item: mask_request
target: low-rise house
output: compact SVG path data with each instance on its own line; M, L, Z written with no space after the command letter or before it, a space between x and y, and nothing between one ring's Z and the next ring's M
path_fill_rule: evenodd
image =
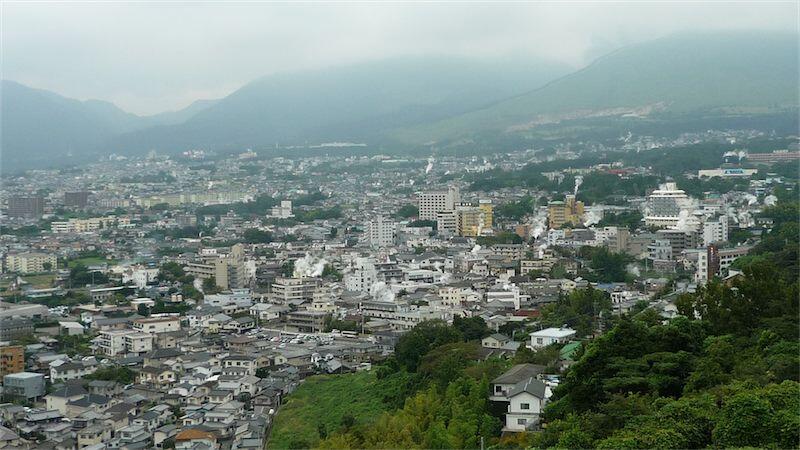
M530 334L531 339L530 348L535 349L545 347L552 344L565 343L575 337L576 331L569 328L559 327L561 328L547 328Z

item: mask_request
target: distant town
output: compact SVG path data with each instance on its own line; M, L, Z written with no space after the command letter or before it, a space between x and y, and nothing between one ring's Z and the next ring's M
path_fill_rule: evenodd
M314 154L281 157L246 149L229 155L198 149L177 156L107 157L85 166L27 172L5 178L2 188L0 306L1 448L84 449L246 449L311 447L334 434L330 423L313 424L313 439L294 441L280 421L292 414L292 398L321 376L381 377L382 369L397 364L409 371L424 369L427 360L410 360L404 337L437 323L476 343L463 360L497 364L481 401L499 405L497 436L542 430L544 408L588 343L603 336L624 318L649 313L657 323L681 316L681 299L714 280L730 285L743 276L743 263L776 223L771 211L796 193L799 155L797 139L772 136L756 131L712 131L671 138L624 135L614 143L580 142L480 156L347 154L355 144L317 145ZM342 421L343 433L363 419L355 413Z

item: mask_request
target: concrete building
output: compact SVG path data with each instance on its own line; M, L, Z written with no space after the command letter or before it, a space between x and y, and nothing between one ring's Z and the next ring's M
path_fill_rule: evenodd
M685 191L678 189L676 183L669 182L661 185L647 197L645 220L645 226L666 227L673 227L677 225L679 220L681 211L689 207L690 200Z
M483 227L486 229L493 229L493 204L491 199L481 199L478 206L483 212L483 221L484 219Z
M5 268L7 272L12 272L22 274L36 273L57 270L57 259L56 255L52 254L36 252L23 253L6 255L5 262Z
M44 375L39 373L25 372L20 372L3 376L3 390L4 394L28 399L34 399L45 395L45 384Z
M7 216L14 218L23 218L36 219L42 217L44 210L44 198L40 196L16 196L8 198Z
M153 349L153 334L131 330L106 330L100 332L97 338L93 340L95 351L104 355L113 357L121 355L134 354L140 355L148 352Z
M458 232L458 216L456 210L449 210L445 211L440 211L436 212L435 219L437 223L437 229L438 233L448 235L456 235Z
M279 206L276 206L271 209L271 217L276 218L284 219L293 217L293 208L292 201L286 200L281 201Z
M393 221L385 219L384 217L378 217L366 223L366 235L370 246L377 248L387 247L393 245L394 245L397 235L397 223Z
M531 341L530 348L535 349L541 348L556 343L566 343L576 335L576 331L569 328L549 328L531 333Z
M85 208L88 203L88 198L90 193L87 191L76 191L72 192L64 192L64 206L68 207Z
M162 333L180 331L181 327L179 317L153 317L134 320L131 325L134 330L146 333Z
M705 284L711 279L716 276L722 277L726 276L731 265L738 257L746 255L750 251L751 247L738 247L727 249L721 249L714 245L710 245L705 249L697 251L697 264L694 279L697 283Z
M324 331L325 325L325 318L329 315L322 311L303 310L300 310L287 313L287 327L290 328L295 329L300 332L320 332Z
M316 278L299 278L277 277L272 286L272 290L270 297L274 303L286 303L296 301L302 302L305 301L313 301L314 292L320 284L320 280Z
M436 213L440 211L453 211L458 203L460 203L460 192L458 187L452 186L445 191L430 191L420 193L418 203L420 220L436 220Z
M715 220L706 220L703 225L703 245L708 246L714 244L722 244L727 242L729 237L729 225L727 216L721 215Z
M0 341L8 341L15 340L33 333L33 323L30 319L22 317L7 317L5 318L0 318Z
M23 372L25 368L25 362L24 347L22 346L17 345L13 346L0 346L0 376Z
M575 195L567 195L564 201L551 201L548 205L548 221L550 229L557 229L561 228L566 224L570 224L576 227L582 226L584 218L584 205L582 201L577 201Z
M465 206L461 206L457 208L457 234L466 237L476 237L482 235L485 229L492 229L485 227L486 219L484 209L479 207Z

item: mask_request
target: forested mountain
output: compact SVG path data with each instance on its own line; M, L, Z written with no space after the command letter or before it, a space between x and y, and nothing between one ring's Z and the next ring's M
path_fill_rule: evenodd
M147 117L131 115L106 102L73 100L4 80L2 100L3 156L4 166L55 164L76 158L114 153L142 154L152 149L174 154L192 148L238 151L247 148L266 150L279 145L301 145L328 142L362 142L379 151L418 151L432 144L440 147L455 146L471 151L496 151L535 137L585 136L603 129L613 134L632 125L651 127L643 132L680 129L683 133L694 127L796 130L798 107L798 36L789 34L717 33L701 35L675 36L623 48L570 75L567 66L541 61L480 61L452 58L406 58L294 73L270 75L252 82L221 100L197 102L184 110Z
M139 116L124 111L111 103L98 100L82 101L65 97L46 90L31 88L12 81L3 80L0 92L1 105L2 148L0 163L4 169L55 164L79 160L88 156L113 153L114 149L102 146L113 137L134 130L185 120L213 103L209 101L199 101L182 110L150 116Z
M569 71L566 66L549 62L531 61L495 61L487 62L448 58L407 58L295 73L271 75L252 82L180 125L150 129L122 136L114 141L114 146L131 151L150 149L169 151L190 148L269 148L275 144L290 145L338 141L380 144L389 131L454 116L540 86Z
M798 109L798 36L789 34L715 33L673 36L623 48L599 59L583 69L554 81L539 89L460 116L398 132L399 137L410 141L451 140L489 131L499 132L524 133L543 125L604 117L633 117L662 116L676 118L685 114L744 115Z

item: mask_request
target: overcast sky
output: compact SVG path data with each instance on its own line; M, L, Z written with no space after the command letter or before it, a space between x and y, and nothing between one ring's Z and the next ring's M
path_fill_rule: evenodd
M256 3L55 3L2 1L2 77L79 99L96 98L111 101L131 112L147 114L184 107L196 99L219 98L261 75L406 55L445 54L480 57L524 57L554 59L578 67L619 46L684 31L746 29L797 31L798 9L797 2L709 3L665 2L644 4L583 2L462 4L452 3L306 3L302 4Z

